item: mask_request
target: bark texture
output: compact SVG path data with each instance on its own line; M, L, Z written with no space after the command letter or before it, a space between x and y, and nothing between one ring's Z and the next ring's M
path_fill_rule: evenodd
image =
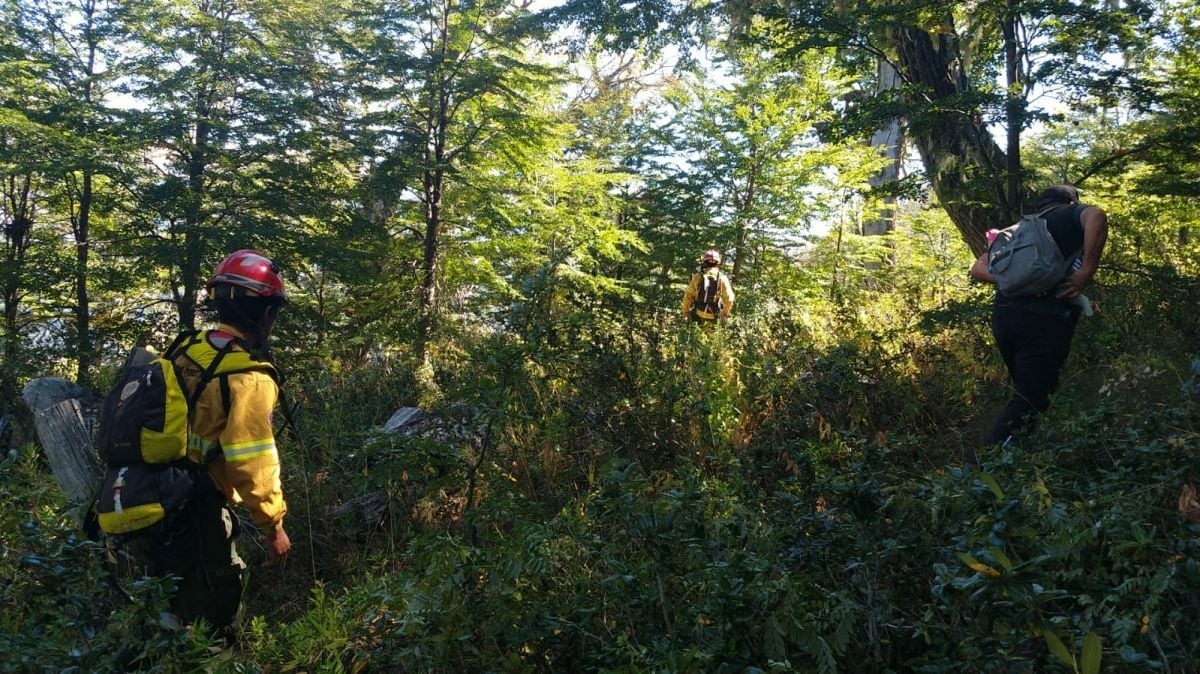
M941 31L936 37L920 27L902 26L890 31L901 75L910 85L908 100L917 112L910 114L908 128L911 138L918 150L936 196L973 252L977 254L986 248L984 233L990 228L1006 226L1016 219L1015 210L1010 207L1006 196L1007 158L976 112L969 85L959 71L949 31Z

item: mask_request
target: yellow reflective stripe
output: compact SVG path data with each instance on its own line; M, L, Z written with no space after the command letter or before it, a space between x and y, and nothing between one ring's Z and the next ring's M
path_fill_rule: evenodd
M221 447L227 462L239 462L274 453L276 449L273 437L259 440L237 443Z
M165 511L160 503L152 503L121 509L115 512L98 514L98 523L103 531L110 534L128 533L142 529L164 519Z
M215 441L210 441L194 433L189 437L188 446L189 451L199 452L200 454L205 455L210 451L218 447L219 443Z

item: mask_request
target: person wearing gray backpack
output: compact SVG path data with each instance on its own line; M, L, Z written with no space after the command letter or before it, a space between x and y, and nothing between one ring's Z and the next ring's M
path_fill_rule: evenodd
M1012 381L1013 395L992 426L986 438L988 444L1006 444L1033 428L1037 415L1049 408L1049 397L1058 387L1061 370L1067 358L1076 324L1082 310L1081 293L1090 283L1098 267L1107 236L1107 214L1098 207L1079 203L1079 190L1070 184L1050 186L1042 193L1034 212L1013 226L1000 231L971 267L970 276L978 281L997 284L992 315L992 333ZM1047 233L1054 243L1048 251L1032 252ZM1039 274L1046 275L1048 269L1053 277L1047 282L1034 279Z

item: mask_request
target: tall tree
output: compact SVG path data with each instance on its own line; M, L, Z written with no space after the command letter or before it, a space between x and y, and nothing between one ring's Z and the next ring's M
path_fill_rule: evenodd
M1010 199L1008 174L1016 169L992 134L992 124L1000 119L1013 129L1008 145L1017 151L1020 132L1042 115L1028 106L1029 93L1049 89L1107 91L1112 97L1143 89L1129 71L1106 57L1148 48L1157 30L1150 4L1137 0L1121 4L1086 0L957 2L932 7L926 3L890 0L852 4L810 0L747 0L683 6L669 0L616 5L575 1L549 12L552 20L575 20L586 32L601 33L618 48L639 41L663 42L663 35L648 35L665 24L679 27L673 34L685 45L690 39L688 32L727 19L734 33L782 56L835 46L843 57L856 60L883 59L893 64L903 83L898 106L887 99L857 108L856 127L865 133L875 130L881 120L899 116L919 153L932 189L973 251L983 249L985 230L1011 222L1021 206ZM1002 31L1009 26L1013 88L996 86L1005 63Z
M401 236L418 235L421 260L417 309L419 320L414 352L424 365L430 365L429 345L441 315L442 260L447 244L470 230L471 214L447 209L451 190L472 190L464 171L486 145L516 157L545 133L543 120L524 111L526 94L551 85L552 70L527 58L531 26L523 5L505 0L417 0L366 4L359 8L345 35L345 54L360 83L359 90L367 111L362 120L364 145L370 156L373 183L399 222Z
M871 146L879 149L888 160L887 164L869 180L870 185L883 193L882 198L884 205L877 216L863 222L863 233L870 235L885 234L894 230L897 200L892 187L900 179L905 157L906 136L899 118L893 117L881 120L871 137ZM901 84L895 66L889 61L877 57L875 67L874 94L878 99L885 100L895 95Z
M574 129L568 157L597 161L612 166L611 192L621 200L622 207L617 217L619 226L636 230L645 251L623 263L626 269L614 269L642 296L650 298L656 307L678 300L672 285L677 268L693 266L696 251L683 252L679 243L690 240L690 232L702 231L708 224L705 202L697 184L686 180L686 175L662 165L661 154L673 146L667 106L663 104L663 93L677 84L669 60L653 57L637 49L612 54L595 45L577 61L579 84L567 112Z
M26 291L26 266L29 249L32 244L36 212L36 199L35 182L39 177L39 173L24 168L17 162L7 161L0 165L0 224L3 228L3 257L0 261L0 290L4 307L3 344L4 365L0 369L0 407L6 407L15 399L17 383L17 367L20 362L21 331L19 321L22 300ZM11 135L13 130L12 118L6 119L11 113L0 110L0 147L6 154L13 153L18 157L30 150Z
M20 3L13 33L30 59L39 64L42 82L52 99L37 116L39 122L56 131L62 141L51 175L57 176L56 201L70 224L75 254L73 267L75 344L78 382L87 387L96 356L92 327L89 285L89 262L92 246L92 225L97 175L118 173L117 160L121 153L112 139L113 114L105 105L113 91L115 74L120 73L122 56L113 41L114 15L111 5L94 0L47 0L43 2Z
M0 252L0 299L3 303L3 361L0 365L0 409L15 401L20 371L23 361L25 299L38 288L34 280L38 270L32 258L37 253L35 242L52 246L53 237L38 237L38 230L49 226L45 201L57 148L55 132L35 119L52 105L53 95L43 81L44 65L31 56L17 37L22 18L20 6L14 2L0 4L0 224L3 248Z
M769 57L748 49L736 49L725 64L726 70L710 72L674 100L681 110L673 125L673 146L665 153L684 163L682 171L704 200L708 215L707 240L693 241L693 246L704 247L713 244L733 252L732 276L736 284L748 270L754 251L795 246L814 220L832 216L839 201L829 197L848 185L865 189L867 178L887 162L878 151L856 140L822 143L817 130L829 124L835 114L828 103L848 90L848 82L832 63L831 54L811 53L782 69Z
M1135 114L1125 127L1129 133L1108 156L1097 156L1085 169L1090 173L1122 169L1130 165L1140 166L1135 179L1139 190L1154 195L1192 197L1200 195L1200 106L1200 8L1192 2L1166 2L1166 29L1158 37L1154 51L1142 58L1129 58L1130 67L1137 70L1147 85L1143 95L1135 98L1132 110Z
M291 249L298 220L312 204L300 182L305 173L294 168L309 161L317 140L304 130L313 117L297 113L314 93L310 67L318 65L313 58L298 59L304 53L294 41L312 34L295 28L295 23L322 19L309 2L283 8L272 3L229 0L144 0L123 6L128 45L137 58L127 74L128 91L140 104L131 114L133 137L146 148L150 176L137 186L136 233L144 245L140 252L150 265L167 267L180 325L194 326L197 297L204 270L231 249L255 246L273 248L273 257L287 257L279 248Z
M770 3L753 1L739 4L743 10L774 25L772 40L781 39L797 50L834 43L851 52L871 54L893 62L903 82L900 113L919 152L933 190L970 247L976 251L983 249L985 230L1011 222L1020 210L1024 189L1020 159L1020 134L1034 121L1046 115L1030 108L1029 98L1036 92L1057 88L1064 94L1090 87L1116 89L1132 86L1128 71L1112 64L1104 57L1147 46L1154 29L1147 6L1136 1L1122 5L1062 0L1050 3L1012 2L953 3L934 10L920 3L890 2L852 6L809 0ZM995 142L990 126L998 120L1006 126L1006 150ZM1004 86L997 86L1001 72L1005 73ZM873 110L889 110L885 102Z

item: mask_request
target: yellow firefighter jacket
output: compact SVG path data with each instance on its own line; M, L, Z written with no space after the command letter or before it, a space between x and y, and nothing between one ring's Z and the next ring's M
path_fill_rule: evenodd
M728 317L734 302L734 293L731 284L726 276L720 272L718 267L710 267L702 272L693 275L683 297L682 310L685 317L689 317L693 307L697 318L708 321L715 320L717 316Z
M279 396L279 390L271 363L253 360L234 338L244 338L243 334L229 324L221 324L218 329L203 332L198 343L191 345L175 359L190 395L207 367L228 342L234 341L234 345L221 362L221 370L226 370L232 360L242 361L254 368L213 377L197 400L193 412L188 452L189 459L202 463L207 462L213 482L231 502L245 504L255 525L266 533L280 527L287 510L281 487L280 461L274 438L272 415Z

